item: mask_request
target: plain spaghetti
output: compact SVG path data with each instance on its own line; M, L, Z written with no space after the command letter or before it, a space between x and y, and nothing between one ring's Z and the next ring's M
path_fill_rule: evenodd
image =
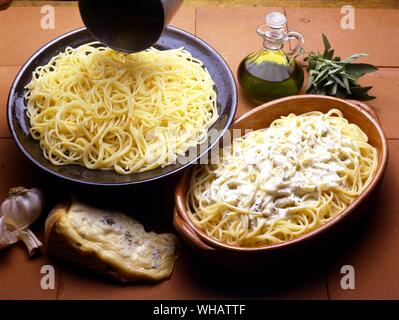
M190 53L182 48L163 51L151 48L143 52L125 55L95 43L89 43L76 48L69 47L63 52L52 58L47 65L38 67L33 73L31 82L26 86L27 113L31 127L30 132L33 138L39 140L45 157L55 165L79 164L90 169L114 170L121 174L127 174L146 171L174 163L179 155L183 154L190 148L207 140L207 131L217 119L216 96L212 79L202 62L192 57Z
M339 110L333 109L327 113L311 112L297 116L293 114L276 120L267 128L254 131L240 138L235 139L230 146L221 151L221 160L219 164L197 166L193 173L186 204L191 220L209 236L221 242L231 245L250 247L264 246L277 244L297 238L321 226L337 215L359 196L371 182L377 168L377 150L368 143L368 137L357 125L349 123Z

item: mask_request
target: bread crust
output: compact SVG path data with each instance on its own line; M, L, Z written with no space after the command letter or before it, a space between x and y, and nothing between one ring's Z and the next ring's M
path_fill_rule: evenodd
M67 262L79 267L86 269L91 270L108 278L123 283L141 280L156 281L169 277L173 268L173 264L169 274L165 275L164 273L160 274L155 273L151 275L139 271L125 270L121 265L114 264L110 261L106 262L104 256L95 250L86 247L70 234L69 230L63 227L69 210L71 206L72 202L65 202L56 206L50 213L45 224L45 243L48 254L56 258Z

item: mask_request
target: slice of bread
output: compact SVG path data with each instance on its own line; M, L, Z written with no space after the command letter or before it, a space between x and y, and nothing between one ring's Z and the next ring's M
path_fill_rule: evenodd
M121 213L91 207L75 201L58 205L53 209L46 220L45 231L45 240L47 252L51 255L63 260L68 261L78 266L90 269L119 281L128 282L142 279L155 281L165 279L171 275L175 259L176 239L173 234L156 234L152 232L146 232L141 224L133 219Z

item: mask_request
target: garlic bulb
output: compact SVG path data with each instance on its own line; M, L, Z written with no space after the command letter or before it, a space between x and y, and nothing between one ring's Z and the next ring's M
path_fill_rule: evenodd
M36 188L31 189L27 189L23 187L10 188L8 198L2 203L0 210L0 249L15 243L19 240L23 241L27 247L30 256L32 256L38 249L42 247L42 244L28 228L41 214L43 207L43 195L41 190Z

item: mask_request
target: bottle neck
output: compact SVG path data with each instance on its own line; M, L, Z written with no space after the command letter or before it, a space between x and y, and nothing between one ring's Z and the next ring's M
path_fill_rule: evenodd
M284 41L279 42L271 41L264 39L263 44L264 48L268 50L277 51L282 50L284 45L283 42Z
M257 32L263 39L263 45L266 49L271 50L277 51L282 49L287 36L286 32L284 28L270 30L266 25L262 25L258 27Z

